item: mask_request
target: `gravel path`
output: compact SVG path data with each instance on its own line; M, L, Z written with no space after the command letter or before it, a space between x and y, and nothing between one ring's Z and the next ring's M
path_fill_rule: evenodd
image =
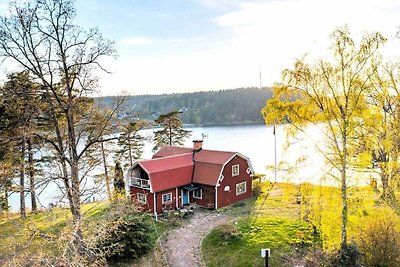
M197 209L188 223L176 229L170 231L161 241L162 246L165 254L171 267L192 267L205 266L201 258L200 243L201 239L214 228L227 222L233 218L226 215L199 209Z

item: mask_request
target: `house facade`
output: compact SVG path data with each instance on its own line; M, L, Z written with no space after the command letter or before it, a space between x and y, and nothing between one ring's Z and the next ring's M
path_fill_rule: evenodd
M154 154L152 159L140 161L128 170L126 177L132 201L136 203L145 211L151 212L156 215L168 210L178 209L193 203L203 207L216 209L224 207L252 196L252 179L253 169L250 160L240 153L202 149L202 141L194 141L193 148L170 146L164 147Z

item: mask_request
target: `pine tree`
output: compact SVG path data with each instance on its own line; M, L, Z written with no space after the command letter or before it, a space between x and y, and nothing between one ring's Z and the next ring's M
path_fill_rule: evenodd
M8 126L3 129L4 136L9 143L14 145L15 149L12 151L16 159L18 157L20 186L19 190L20 194L20 212L22 217L26 217L25 200L25 194L27 190L31 195L31 204L33 213L37 211L35 187L35 161L33 157L34 150L39 144L34 137L37 127L39 112L39 108L40 86L33 82L27 71L8 75L8 79L4 86L0 90L3 97L3 103L8 120ZM25 183L26 174L29 174L29 191L25 188Z
M179 117L180 111L173 111L166 114L160 115L154 122L158 124L164 129L154 132L154 139L155 145L152 151L156 151L165 146L170 145L168 146L179 145L183 145L186 138L187 138L191 135L191 131L185 130L183 128L181 119Z
M118 143L120 149L117 152L117 158L124 163L124 167L132 167L135 161L141 158L143 153L144 143L144 137L138 133L142 128L146 126L146 123L143 121L134 121L124 126L121 134L119 138Z
M125 192L125 185L123 171L121 165L119 161L117 161L115 166L114 173L114 195L116 199L125 197L126 193Z

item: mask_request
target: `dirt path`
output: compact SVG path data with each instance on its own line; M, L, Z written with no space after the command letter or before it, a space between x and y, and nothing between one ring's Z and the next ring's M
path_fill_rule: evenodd
M201 258L200 244L201 238L214 228L227 222L232 218L226 215L208 211L197 209L188 223L176 229L170 231L161 241L162 246L165 254L171 267L190 267L205 266Z

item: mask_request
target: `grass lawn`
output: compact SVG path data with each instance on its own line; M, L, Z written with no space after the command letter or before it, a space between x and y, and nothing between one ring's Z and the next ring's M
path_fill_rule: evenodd
M323 236L309 223L301 219L310 211L304 210L303 199L299 198L300 187L292 184L275 184L272 189L270 183L262 183L261 194L257 197L231 206L220 211L234 216L236 220L230 225L224 225L214 230L203 239L202 246L203 258L208 266L264 266L264 261L261 257L260 252L261 248L271 248L270 266L292 266L303 263L307 254L329 248L323 240ZM379 194L367 188L349 189L349 240L354 236L358 225L367 217L380 207ZM340 199L336 199L338 193L337 188L327 187L318 187L309 185L307 190L311 188L315 191L331 201L324 204L323 209L328 210L332 208L331 212L324 215L321 220L325 225L323 229L331 235L340 238ZM310 202L309 207L314 208L314 204ZM333 241L328 244L337 245Z
M36 214L28 214L26 219L21 219L18 214L4 214L0 219L0 263L4 260L15 254L23 253L34 254L45 251L49 254L56 253L52 243L48 242L48 237L52 236L56 237L60 235L67 225L70 225L72 221L72 216L68 209L53 208L52 211L43 211ZM84 215L84 221L85 225L89 225L94 220L102 215L106 207L105 203L90 203L82 206L82 211ZM93 228L83 228L87 231Z
M4 261L8 260L15 255L25 254L26 255L37 255L41 253L48 255L52 255L56 256L59 250L48 237L62 238L63 234L68 230L72 223L72 216L69 209L54 208L52 211L43 211L36 214L28 214L27 219L21 219L18 214L4 214L0 218L0 266L2 266ZM88 236L93 233L99 220L100 220L107 210L108 206L108 202L99 202L82 205L83 223L82 227L84 236ZM172 227L169 224L164 222L158 222L155 226L159 235L160 235Z

